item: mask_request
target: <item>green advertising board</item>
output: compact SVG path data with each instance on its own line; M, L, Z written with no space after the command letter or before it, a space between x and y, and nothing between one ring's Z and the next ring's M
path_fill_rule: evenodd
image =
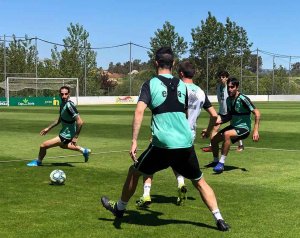
M10 97L9 100L9 106L59 106L60 104L60 98L58 97ZM5 97L0 97L0 106L7 106L7 101Z
M0 97L0 106L7 106L7 102L5 97Z

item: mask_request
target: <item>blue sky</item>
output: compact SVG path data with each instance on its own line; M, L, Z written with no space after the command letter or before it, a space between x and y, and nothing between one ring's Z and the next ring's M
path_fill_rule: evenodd
M132 42L149 48L149 42L155 31L162 28L163 24L168 21L175 26L175 31L188 42L192 41L190 30L200 25L200 21L206 19L209 11L220 21L224 23L227 16L247 31L249 41L253 43L252 49L258 49L278 54L295 56L299 56L299 58L292 59L292 63L300 60L300 38L299 28L300 16L299 12L300 6L300 1L296 0L284 1L254 0L250 1L232 0L192 0L188 1L168 0L161 1L155 0L150 1L134 0L112 0L108 1L92 0L48 0L40 1L28 0L24 1L10 0L1 0L1 13L0 36L14 34L18 36L34 36L53 42L62 43L62 39L68 36L67 28L71 22L81 24L90 34L89 40L93 47L100 47L117 45ZM109 62L123 62L129 60L129 46L114 49L97 51L97 58L98 66L107 67ZM54 46L38 42L39 58L50 57L50 49ZM132 47L132 58L136 59L147 60L147 49ZM272 66L272 57L263 55L265 68ZM277 58L275 64L289 64L289 58Z

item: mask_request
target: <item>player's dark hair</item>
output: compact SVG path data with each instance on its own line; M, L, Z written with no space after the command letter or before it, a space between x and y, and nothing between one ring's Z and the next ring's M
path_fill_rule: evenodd
M230 82L233 86L239 87L239 80L237 78L233 77L229 77L229 79L227 80L227 84L228 86Z
M172 49L169 47L161 47L156 51L155 60L156 62L157 60L158 66L159 68L170 69L172 68L174 60L174 55Z
M178 74L183 73L184 77L191 79L194 77L195 73L195 68L194 66L190 61L186 60L184 61L179 63L178 68Z
M225 76L227 79L229 76L229 75L228 71L227 71L221 70L223 71L219 71L218 74L218 78L222 77L220 76Z
M64 89L68 90L68 93L72 92L71 91L69 86L63 85L65 86L62 86L59 90L59 94L63 88Z

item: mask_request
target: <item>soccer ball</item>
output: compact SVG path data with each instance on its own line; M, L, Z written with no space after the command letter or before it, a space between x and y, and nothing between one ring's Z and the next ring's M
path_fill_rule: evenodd
M51 184L60 185L64 184L64 183L66 179L66 175L64 171L57 169L55 170L53 170L50 174L50 178Z

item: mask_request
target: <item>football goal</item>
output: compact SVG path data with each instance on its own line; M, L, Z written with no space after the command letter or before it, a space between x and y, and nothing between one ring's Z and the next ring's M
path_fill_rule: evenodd
M17 77L7 77L6 81L2 82L0 86L5 89L5 95L7 102L8 107L9 105L9 97L35 97L54 96L58 96L58 91L62 85L69 86L71 89L71 96L76 98L75 102L78 106L79 87L78 82L78 78L39 78Z

